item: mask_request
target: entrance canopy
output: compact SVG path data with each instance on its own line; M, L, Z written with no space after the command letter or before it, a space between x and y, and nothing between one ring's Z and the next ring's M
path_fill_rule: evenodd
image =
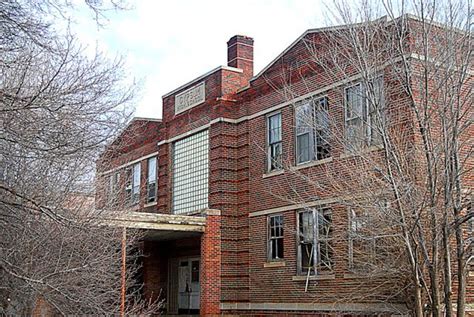
M153 240L161 240L176 239L184 237L198 236L204 232L206 223L206 217L202 216L194 216L176 215L152 213L138 212L128 212L126 213L114 214L104 217L107 225L136 229L146 229L146 238Z

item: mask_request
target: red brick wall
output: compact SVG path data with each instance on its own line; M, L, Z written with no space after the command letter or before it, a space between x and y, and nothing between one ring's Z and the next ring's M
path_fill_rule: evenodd
M125 186L126 178L125 167L118 169L119 167L158 151L157 142L163 139L163 127L162 122L154 119L134 119L116 140L108 146L106 150L101 156L97 163L96 196L96 206L101 209L106 207L105 195L106 195L108 183L108 178L116 172L120 173L120 187L117 199L118 203L112 208L117 209L125 209L130 208L125 201ZM148 170L147 159L141 161L140 201L137 206L132 206L132 208L143 211L152 212L156 210L156 206L144 207L146 203L146 182ZM113 169L117 169L110 173L108 171Z
M206 230L201 239L201 261L200 284L201 288L200 309L200 314L205 316L218 315L220 312L221 288L222 290L221 279L222 274L221 271L222 251L220 242L222 238L221 225L221 218L218 212L211 211L207 216Z
M202 273L201 308L203 314L219 314L219 303L246 302L301 302L306 303L344 301L379 302L389 295L392 282L374 280L372 284L363 283L361 279L345 277L348 272L348 241L338 241L335 246L335 269L333 279L310 282L309 292L304 292L304 282L292 280L296 273L296 210L282 212L285 223L285 267L266 267L267 216L249 217L249 213L289 205L300 200L315 200L336 197L337 190L326 178L346 180L355 174L347 168L357 168L357 159L344 156L344 150L338 142L332 143L331 159L324 164L299 169L301 174L320 181L321 187L311 187L301 181L301 176L286 172L276 175L266 175L266 114L255 114L289 101L292 97L305 95L336 83L345 77L341 74L333 74L317 66L311 59L304 43L298 43L265 71L264 75L249 82L250 63L243 63L244 73L224 69L218 70L199 81L186 86L163 99L163 121L155 136L150 137L150 142L127 148L117 161L123 162L156 150L156 141L169 140L204 126L209 129L210 154L209 173L209 208L220 210L220 216L209 215L206 231L201 240ZM392 127L407 144L415 142L412 112L409 108L410 101L404 94L393 70L388 67L383 72L387 93L388 114ZM172 141L159 145L158 204L152 211L171 213L172 157ZM289 105L281 108L283 131L283 157L289 166L295 166L295 127L293 106ZM319 96L327 96L329 103L329 115L338 127L333 133L342 138L344 122L343 93L347 83L342 84L323 91ZM206 83L206 101L180 114L173 113L175 95L201 82ZM159 282L147 290L149 294L156 287L162 287L156 275L157 267L162 267L161 259L170 256L155 250L159 244L149 243L150 258L146 262L149 277ZM343 235L347 230L347 210L342 206L332 205L334 230ZM306 39L317 42L325 40L319 34L307 34ZM245 47L234 46L236 50L243 49L246 57L252 57ZM376 295L368 296L370 289L378 288ZM291 88L291 94L282 94L283 88ZM211 121L223 117L233 122ZM464 181L472 185L472 173ZM236 54L233 48L228 50L230 57ZM294 188L302 197L292 194ZM244 116L253 116L245 121ZM142 174L147 170L142 165ZM151 254L156 251L161 255Z

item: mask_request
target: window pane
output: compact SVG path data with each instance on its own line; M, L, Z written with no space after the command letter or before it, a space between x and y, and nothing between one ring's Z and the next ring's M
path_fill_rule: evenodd
M199 266L199 261L192 261L191 264L191 282L199 282L199 271L200 273Z
M351 87L346 88L346 120L354 118L362 118L363 114L363 103L364 99L362 93L362 87L361 83Z
M268 118L269 122L268 129L269 127L269 144L282 141L281 140L281 113L271 116Z
M133 170L133 187L135 188L140 186L140 179L141 165L142 164L138 163L134 165Z
M331 223L331 215L322 211L317 213L318 219L318 224L319 238L322 239L329 239L331 232L332 228Z
M277 252L275 254L277 259L283 259L284 257L284 253L283 238L278 238L277 240L276 238Z
M303 242L312 243L314 240L314 231L313 214L312 210L307 212L303 212L299 214L300 218L300 240Z
M295 113L296 119L296 131L297 135L298 135L311 132L313 127L313 125L312 104L310 102L306 102L306 103L296 107Z
M155 157L148 159L148 182L154 182L156 179L156 165L157 161Z
M270 155L271 163L270 170L279 169L282 167L282 146L281 141L280 143L276 143L271 145L270 148Z
M308 133L297 136L297 163L301 163L306 162L311 160L311 156L309 155L315 151L312 149L312 145L310 141L310 135L311 134Z
M301 266L302 270L302 273L307 273L308 269L313 269L314 261L313 262L314 257L314 253L313 244L311 243L301 244L301 253L302 251L301 258L302 262Z

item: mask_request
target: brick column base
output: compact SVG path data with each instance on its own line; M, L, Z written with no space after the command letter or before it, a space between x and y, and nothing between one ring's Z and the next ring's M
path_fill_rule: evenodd
M220 314L221 282L221 216L219 210L207 210L203 213L207 217L205 231L201 238L201 261L200 284L201 289L200 294L200 316L211 316Z

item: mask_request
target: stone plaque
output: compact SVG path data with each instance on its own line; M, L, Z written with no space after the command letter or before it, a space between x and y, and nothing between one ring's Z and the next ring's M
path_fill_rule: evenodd
M205 83L203 82L199 84L186 90L175 96L175 115L204 102L205 100Z

